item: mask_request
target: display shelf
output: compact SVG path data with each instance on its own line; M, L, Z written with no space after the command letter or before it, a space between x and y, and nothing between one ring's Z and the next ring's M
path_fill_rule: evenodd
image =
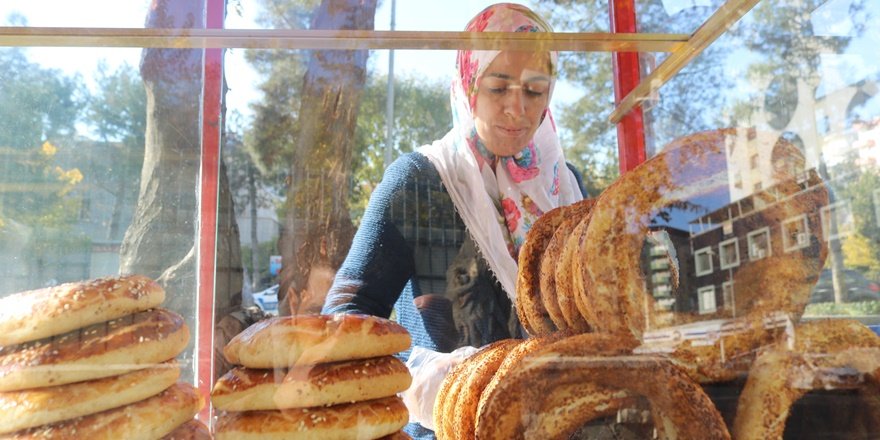
M472 49L485 50L542 50L610 52L617 51L661 52L676 52L684 48L690 37L684 34L596 33L563 33L541 34L488 32L484 33L433 31L379 31L333 30L183 29L6 27L0 27L0 46L15 47L49 46L54 47L106 47L175 48L322 49L326 50L403 49L440 50Z

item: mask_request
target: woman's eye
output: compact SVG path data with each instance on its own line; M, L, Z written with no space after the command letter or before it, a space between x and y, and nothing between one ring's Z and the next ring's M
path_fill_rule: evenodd
M508 89L507 87L489 87L488 90L490 93L498 95L504 94Z
M526 84L523 88L528 95L534 97L539 97L544 95L548 92L549 88L547 85L542 82L538 82L533 84Z

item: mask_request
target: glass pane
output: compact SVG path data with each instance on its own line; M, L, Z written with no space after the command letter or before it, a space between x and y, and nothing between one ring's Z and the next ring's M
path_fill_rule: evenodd
M147 332L139 342L158 344L175 352L162 355L143 347L145 355L133 354L131 365L162 362L175 357L180 363L179 381L195 383L196 313L196 248L199 218L197 194L201 149L202 50L76 47L72 48L22 47L0 49L0 113L0 273L0 297L19 298L15 293L47 288L57 296L67 288L82 304L73 301L64 308L84 311L66 318L78 325L62 328L83 338L143 319L153 322L169 319L185 324L176 343ZM142 27L150 1L128 6L109 23L80 3L76 12L65 13L66 3L51 11L20 2L5 2L0 10L6 24L41 26L126 26L125 19L133 19L131 26ZM158 282L165 295L160 302L124 306L116 295L103 291L104 301L89 302L82 299L100 278L120 279L107 285L112 289L128 288L124 276L139 275ZM92 371L126 371L126 365L104 365ZM143 282L132 284L130 296L142 297ZM92 2L93 6L116 12L116 3ZM171 313L141 311L146 307L160 306ZM96 330L86 325L106 325L93 319L116 322ZM43 336L60 341L69 339L52 334Z
M308 52L234 49L227 54L226 74L230 87L228 94L229 132L224 150L236 206L244 256L244 265L253 299L244 296L244 304L269 304L262 312L275 314L278 268L272 264L280 259L279 234L284 228L284 216L289 207L290 164L294 161L297 120L289 116L301 113L297 88L305 72ZM388 51L374 51L369 55L366 83L359 107L352 163L339 166L351 167L345 184L349 193L346 209L355 226L359 223L370 194L382 177L387 162L442 137L451 127L449 92L455 58L455 51L394 51L394 142L388 150L386 126L388 81ZM568 80L557 85L551 107L569 161L583 173L588 191L595 195L616 176L616 130L607 121L613 99L610 76L610 55L562 53L561 69ZM342 194L336 184L316 182L318 194L311 194L313 201ZM307 301L306 311L317 311L322 303L320 296ZM444 277L439 268L434 277ZM430 266L432 256L423 263Z
M453 0L441 2L424 2L417 0L395 0L395 12L394 29L402 31L462 31L467 21L488 6L497 3L490 0ZM308 29L317 2L301 2L297 4L287 4L280 8L276 2L261 0L230 5L225 26L229 29ZM607 0L593 0L576 2L560 7L555 1L540 0L511 2L531 7L551 23L557 32L607 32L610 28L608 17ZM375 30L391 30L391 1L379 2L375 15Z
M742 135L728 143L726 157L731 206L737 206L730 215L734 226L774 205L764 194L776 197L784 181L772 177L773 172L801 180L820 179L832 188L828 202L768 224L756 224L744 231L750 260L809 247L819 236L829 255L807 311L808 315L833 313L876 314L876 308L859 302L876 299L878 250L871 244L877 237L875 196L870 182L876 180L876 126L880 116L877 83L880 78L880 65L875 60L873 47L880 42L880 35L871 23L880 13L875 2L842 0L794 5L780 2L763 2L661 90L649 110L652 140L658 151L691 133L736 126Z
M724 0L635 0L637 23L638 31L644 33L658 33L691 34L724 4Z

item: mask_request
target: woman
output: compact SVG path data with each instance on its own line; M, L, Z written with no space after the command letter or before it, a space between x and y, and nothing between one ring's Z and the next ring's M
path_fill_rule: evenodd
M461 50L457 56L457 74L452 84L453 128L445 137L395 161L386 171L383 180L374 192L346 260L339 270L324 306L323 313L364 313L388 317L395 311L397 320L411 332L415 348L446 352L461 347L479 347L500 339L522 336L512 306L515 302L516 257L528 229L539 216L553 208L579 201L583 196L576 176L566 165L549 107L556 76L556 52L480 51ZM468 23L466 32L552 32L549 25L525 6L503 3L488 7ZM436 363L451 364L441 356L426 356L438 360L421 371L431 371L433 386L439 385L445 371ZM415 418L429 424L430 410L425 415ZM425 434L410 426L409 432L417 437Z

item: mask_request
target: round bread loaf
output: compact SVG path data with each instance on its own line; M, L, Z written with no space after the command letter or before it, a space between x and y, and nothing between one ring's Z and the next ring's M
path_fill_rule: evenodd
M555 310L559 314L551 316L559 329L569 329L579 332L586 332L590 330L590 326L580 314L575 302L572 275L569 269L572 261L577 258L576 253L571 251L566 245L571 237L572 232L583 222L588 222L591 215L589 210L592 206L592 202L588 205L583 205L577 210L580 215L565 220L555 232L546 251L547 255L541 266L541 285L542 289L547 285L547 290L541 292L551 303L555 298L556 305ZM551 310L550 305L547 310Z
M308 365L336 361L362 359L391 355L409 348L411 340L408 332L399 324L390 320L374 316L351 314L332 315L303 315L279 317L258 322L233 338L224 349L224 354L229 362L251 368L284 368L296 365Z
M210 431L206 425L197 419L192 419L175 429L170 433L164 436L161 440L211 440L212 438Z
M111 277L71 283L13 294L0 299L0 346L12 345L58 335L91 325L111 320L159 306L164 301L165 292L155 281L140 275Z
M236 368L221 377L212 391L211 399L216 409L230 411L265 410L321 406L375 399L394 395L408 388L412 380L410 373L402 361L392 356L385 357L298 366L286 372L279 370Z
M876 390L880 369L880 338L864 324L851 319L825 319L807 322L796 326L790 338L782 338L773 344L761 348L753 365L739 399L732 429L736 439L780 439L784 437L787 419L791 413L792 405L809 392L815 390L834 389L840 373L845 377L856 378L853 385Z
M67 440L98 439L153 440L161 438L194 417L205 403L200 393L190 384L178 382L159 394L135 403L87 416L16 432L4 438L11 440L35 440L40 439Z
M174 358L184 349L189 339L189 330L181 316L171 311L163 309L153 309L46 339L0 348L0 391L10 391L65 384L123 374Z
M0 434L7 433L96 413L142 400L160 393L175 383L179 377L180 369L176 363L170 362L121 375L71 384L0 393Z
M460 395L471 376L478 374L491 375L506 356L508 352L519 344L522 340L514 339L503 339L489 344L476 353L468 357L452 368L443 380L437 393L432 411L432 416L434 424L434 430L438 438L449 439L456 439L458 427L454 425L454 418Z
M215 439L220 440L234 439L239 440L305 440L329 440L376 439L399 431L408 421L409 417L407 409L399 397L394 396L374 400L344 404L327 407L308 408L268 411L226 412L220 415L215 426Z
M565 218L569 209L569 204L552 209L536 219L529 230L518 255L518 269L516 285L517 302L516 309L518 317L525 330L531 335L535 335L551 333L557 329L549 317L541 299L540 280L540 267L544 252L554 232Z
M667 358L629 354L637 343L635 339L622 335L587 333L561 339L531 352L509 371L487 396L482 396L473 438L485 439L540 438L527 436L525 432L535 432L536 425L552 428L553 432L565 434L555 438L568 438L573 432L562 432L562 426L574 429L601 414L606 414L609 406L618 406L631 400L631 396L645 396L651 404L655 427L663 438L700 439L730 439L723 419L712 402L702 389ZM596 396L580 395L580 403L561 401L555 393L572 395L571 391L591 392L581 386L594 383ZM547 405L548 401L574 411L557 411ZM552 414L560 420L547 419Z

